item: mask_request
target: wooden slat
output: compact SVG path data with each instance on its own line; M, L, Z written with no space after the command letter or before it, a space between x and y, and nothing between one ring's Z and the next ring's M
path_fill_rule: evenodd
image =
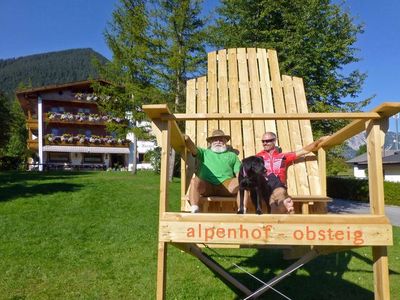
M206 83L207 78L204 76L197 79L197 90L198 94L197 109L197 113L207 113L207 81ZM196 128L197 126L196 142L195 140L196 145L200 147L205 148L207 147L207 142L206 140L208 132L207 127L207 121L199 121L198 120Z
M259 64L260 78L261 92L263 108L263 113L274 113L274 109L272 97L272 90L270 77L269 73L268 60L267 51L264 49L257 49L257 55ZM266 132L272 132L276 133L276 124L274 120L269 121L264 122Z
M189 114L177 113L172 115L166 115L163 120L232 120L323 120L352 119L363 119L368 120L375 119L379 119L382 117L377 113L231 113L227 114L219 113L209 113Z
M241 107L241 113L252 113L252 107L250 95L250 90L248 70L246 49L244 48L237 49L237 54L239 73L239 84ZM242 122L243 126L243 138L244 158L255 154L256 149L254 143L254 129L252 121L247 120Z
M230 106L230 114L240 114L240 104L238 74L238 70L236 49L228 49L228 82ZM242 125L241 121L231 121L230 124L232 134L231 137L231 143L232 147L238 151L240 159L244 158L243 153L243 144L242 129Z
M368 120L375 119L379 119L382 117L376 113L231 113L227 114L217 113L211 113L189 114L177 113L172 115L166 115L163 120L232 120L299 120L323 120L352 119L363 119Z
M186 113L191 114L195 114L196 112L196 79L192 79L187 81L186 94ZM191 121L187 120L185 124L185 132L195 143L196 139L196 123L195 121Z
M229 114L229 104L228 81L227 58L226 50L219 50L218 53L218 103L219 113L225 114L225 115ZM231 135L231 133L229 121L219 121L219 128L223 130L226 134Z
M294 172L296 181L297 194L302 195L310 195L310 189L308 180L308 176L305 163L305 159L301 156L294 165L289 167L288 172L290 168L294 168ZM284 88L284 92L286 108L287 113L297 113L296 100L294 94L292 79L290 76L283 75L282 77ZM294 150L300 150L303 146L301 132L300 130L299 121L295 120L289 120L288 123L291 143Z
M321 179L319 171L321 167L318 167L318 163L314 160L315 156L312 152L306 156L307 179L308 177L310 192L312 194L317 194L326 193L326 188L321 190ZM303 82L302 78L297 77L293 77L293 84L294 88L297 107L297 112L305 114L308 113L307 101L306 99ZM311 124L310 120L300 120L299 123L301 132L303 147L313 142L313 137Z
M320 185L316 185L319 186L320 186L321 191L321 195L326 196L327 194L327 188L326 169L326 153L325 149L321 148L318 151L318 161L320 177Z
M211 113L218 113L218 109L217 78L217 55L215 51L208 53L208 67L207 82L208 98L207 96L208 112ZM212 120L208 122L208 135L210 136L213 130L219 129L218 120Z
M286 112L283 93L282 88L282 84L277 55L276 50L268 50L269 65L270 67L272 86L274 98L274 104L275 112L279 114L285 114ZM277 133L279 141L280 146L284 152L291 151L293 150L290 143L288 127L287 121L283 120L279 120L277 123Z
M256 48L249 48L247 52L248 54L248 63L250 83L250 91L252 107L252 113L263 113L263 107L262 102L260 81L259 74L259 68L258 66ZM254 136L254 141L255 149L253 155L262 150L262 143L261 141L262 137L265 132L264 121L259 121L253 120Z

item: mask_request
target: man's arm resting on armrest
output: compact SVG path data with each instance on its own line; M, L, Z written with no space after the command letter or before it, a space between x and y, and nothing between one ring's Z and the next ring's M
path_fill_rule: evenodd
M329 137L330 136L324 136L310 144L305 146L301 149L295 152L297 157L303 156L311 152L317 151L320 147L320 145L325 139Z
M196 146L193 142L188 135L185 135L184 137L186 146L191 154L194 156L196 156L198 151L197 152L197 148Z

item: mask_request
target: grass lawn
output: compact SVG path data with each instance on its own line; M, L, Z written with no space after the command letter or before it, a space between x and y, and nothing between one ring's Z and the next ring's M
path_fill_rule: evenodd
M54 173L0 173L0 299L155 299L159 180L157 176L144 172L134 175L123 172L73 172ZM373 278L370 248L361 248L356 250L321 257L310 263L277 285L277 289L293 299L373 299ZM168 275L167 299L239 299L236 294L195 258L171 246L168 249ZM253 289L260 286L255 280L232 266L234 262L266 282L291 262L282 260L280 250L235 249L218 249L216 253L210 250L206 250L214 259L226 267L237 278ZM400 228L394 228L395 246L389 248L391 299L400 299ZM177 210L180 186L177 178L171 185L171 209ZM264 296L269 299L284 299L273 291L268 291Z

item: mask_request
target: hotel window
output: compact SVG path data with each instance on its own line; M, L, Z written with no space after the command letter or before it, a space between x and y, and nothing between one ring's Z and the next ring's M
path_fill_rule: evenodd
M103 157L102 153L84 153L83 156L83 163L103 163Z
M48 161L51 162L66 163L70 162L70 153L64 152L48 152Z
M90 114L90 109L88 108L80 108L79 107L78 112L88 114Z

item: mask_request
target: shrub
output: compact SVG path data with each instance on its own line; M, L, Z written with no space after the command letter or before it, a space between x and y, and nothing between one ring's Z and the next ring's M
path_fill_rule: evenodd
M369 202L369 191L368 180L364 179L337 177L327 177L327 192L328 196L333 198L348 199ZM400 191L400 183L392 182L384 182L385 204L400 205L400 193L397 191Z

